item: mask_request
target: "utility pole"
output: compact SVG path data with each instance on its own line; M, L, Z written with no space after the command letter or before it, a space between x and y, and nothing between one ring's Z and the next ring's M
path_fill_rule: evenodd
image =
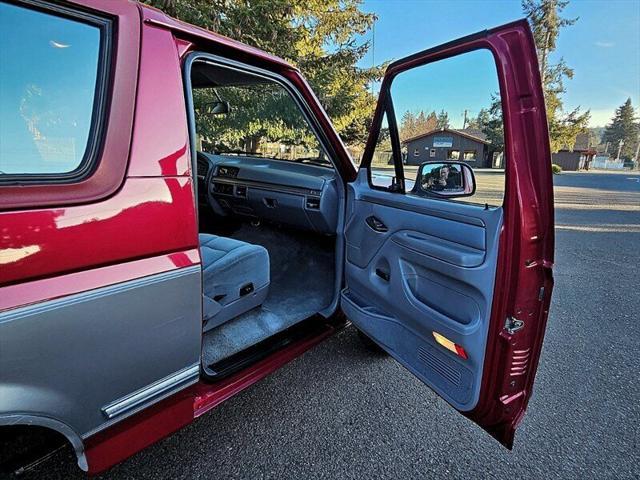
M634 161L635 167L636 169L640 170L639 156L640 154L640 132L638 132L638 138L636 150L634 157Z
M468 112L466 108L464 111L463 129L463 131L466 127L467 123L467 114Z
M617 154L616 161L619 161L620 157L621 149L624 144L624 141L621 139L619 142L619 146Z

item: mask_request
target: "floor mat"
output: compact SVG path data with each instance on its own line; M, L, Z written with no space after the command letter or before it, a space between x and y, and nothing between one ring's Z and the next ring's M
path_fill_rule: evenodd
M204 334L203 351L203 365L210 365L251 346L271 336L320 311L331 303L334 290L335 261L334 257L335 239L308 233L280 229L266 224L256 227L245 224L228 236L246 242L264 246L269 252L271 271L271 280L268 297L262 306L254 309Z

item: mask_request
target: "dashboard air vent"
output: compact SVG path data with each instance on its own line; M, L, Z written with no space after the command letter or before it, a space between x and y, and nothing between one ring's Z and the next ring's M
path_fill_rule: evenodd
M319 210L320 208L320 198L318 197L307 197L306 200L306 208L308 209Z

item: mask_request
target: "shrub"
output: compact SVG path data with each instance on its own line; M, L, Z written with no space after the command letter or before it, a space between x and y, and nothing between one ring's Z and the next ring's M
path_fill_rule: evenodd
M562 168L558 165L556 164L552 164L552 170L553 174L559 174L562 172Z

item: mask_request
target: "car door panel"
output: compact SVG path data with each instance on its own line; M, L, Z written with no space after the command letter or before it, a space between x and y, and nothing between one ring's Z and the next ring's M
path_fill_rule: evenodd
M395 233L392 240L402 247L439 259L460 267L473 267L481 265L484 260L485 254L484 250L482 250L460 244L432 235L425 234L414 230L408 230Z
M554 240L553 197L548 129L534 40L526 20L520 20L435 47L393 62L387 69L380 88L380 96L357 178L347 186L345 285L342 295L342 309L354 324L448 402L510 449L530 398L545 330L553 284L552 273ZM418 197L405 191L404 160L390 87L397 76L410 69L484 49L490 51L497 71L504 136L505 189L503 206L472 205L427 195ZM370 170L377 147L389 140L395 179L383 182Z
M397 196L390 199L383 193L365 188L354 205L358 207L358 217L349 219L346 228L349 233L347 241L347 260L363 268L382 244L393 232L393 241L431 256L454 263L467 263L482 262L486 248L485 224L482 218L464 216L441 202L427 201L423 198L417 198L409 196ZM359 228L371 217L383 220L383 224L390 230L386 232L376 232L370 228ZM412 214L397 218L395 212L411 210ZM461 210L472 212L476 207L461 204ZM425 216L429 218L428 222L423 221Z
M460 410L471 410L477 401L481 380L486 334L491 307L502 213L500 208L486 210L481 207L405 195L400 202L395 196L390 205L385 205L389 193L370 189L363 171L348 190L349 212L345 234L347 249L346 273L349 286L343 294L343 307L349 318L361 329L372 336L395 357L411 368L416 375ZM464 361L436 343L432 332L440 333L463 347L469 356ZM374 215L388 230L380 232L369 227L365 220Z

